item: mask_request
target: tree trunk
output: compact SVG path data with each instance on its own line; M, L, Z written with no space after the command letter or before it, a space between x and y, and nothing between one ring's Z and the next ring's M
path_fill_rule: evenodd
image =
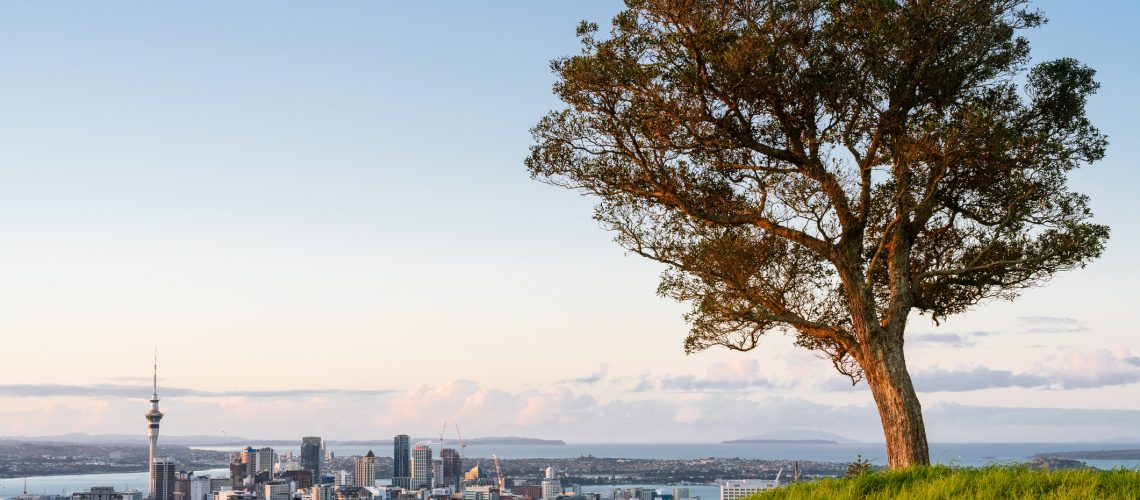
M928 446L921 408L906 366L901 332L896 336L884 331L863 350L864 358L861 363L866 381L870 387L880 415L887 447L889 468L894 469L916 465L926 465L930 463Z

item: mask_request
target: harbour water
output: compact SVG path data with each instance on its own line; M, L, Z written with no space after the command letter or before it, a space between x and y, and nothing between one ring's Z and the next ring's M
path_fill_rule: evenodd
M878 465L885 465L886 452L883 444L857 443L850 444L605 444L529 445L469 445L466 449L467 460L490 458L493 452L501 458L572 458L586 456L618 458L662 459L731 458L840 462L852 462L858 454ZM1139 443L931 443L931 458L935 463L968 466L1025 462L1036 453L1088 450L1140 449ZM125 473L29 477L26 485L30 493L65 494L97 486L146 490L146 472ZM351 445L329 445L327 449L339 456L363 455L370 449L382 456L391 456L390 444L383 442L373 446ZM1140 460L1086 460L1088 464L1102 469L1119 468L1140 469ZM0 499L17 495L23 490L24 478L0 479ZM668 485L606 485L584 487L584 491L612 492L613 488L642 487L664 488ZM247 445L259 447L260 443L247 443L241 446L198 448L222 451L237 450ZM229 473L227 469L211 469L200 473L224 478ZM292 452L299 455L299 447L272 445L279 453ZM716 497L698 489L690 494L708 500Z

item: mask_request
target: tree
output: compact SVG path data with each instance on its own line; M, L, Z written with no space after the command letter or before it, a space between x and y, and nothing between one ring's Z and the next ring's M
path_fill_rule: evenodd
M795 335L797 345L819 352L854 383L866 380L880 413L891 468L930 462L920 404L904 362L904 333L912 311L938 321L988 299L1008 299L1062 271L1081 267L1102 253L1110 230L1092 222L1087 197L1067 188L1067 173L1103 157L1107 141L1085 116L1086 100L1098 87L1092 70L1069 58L1029 66L1029 45L1017 32L1045 21L1021 0L627 0L626 9L615 17L608 37L599 37L596 24L580 24L581 53L551 62L558 79L553 89L567 107L549 113L531 130L535 141L526 163L533 178L597 196L596 217L628 251L667 264L658 293L691 304L686 353L717 346L743 351L755 348L761 336L777 330Z
M848 464L846 473L846 477L855 477L863 474L872 471L872 465L870 461L862 458L860 453L855 461Z

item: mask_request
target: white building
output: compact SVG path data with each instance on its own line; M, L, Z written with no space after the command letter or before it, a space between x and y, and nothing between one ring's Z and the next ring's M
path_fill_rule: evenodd
M211 488L211 481L209 477L203 476L195 476L190 479L190 500L210 500Z
M757 479L739 480L723 480L718 482L720 487L720 500L737 500L780 486L778 473L776 480L761 480Z
M541 483L542 489L542 500L554 500L560 495L562 490L561 483L555 476L555 469L551 466L547 466L545 477Z
M288 481L272 481L263 485L263 494L261 498L263 500L291 500L293 495L292 483Z

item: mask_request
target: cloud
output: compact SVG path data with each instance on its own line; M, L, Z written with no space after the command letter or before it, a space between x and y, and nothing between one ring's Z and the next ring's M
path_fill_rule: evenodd
M585 376L563 380L559 383L570 384L578 384L593 385L603 380L608 375L609 369L608 364L602 363L597 371Z
M687 374L681 375L643 375L628 392L638 393L656 390L691 393L739 391L757 391L783 387L788 385L760 375L760 366L757 360L745 357L738 357L718 364L711 367L705 376Z
M924 392L959 392L997 388L1044 388L1056 390L1094 388L1130 384L1140 382L1140 363L1127 349L1114 350L1070 351L1063 356L1063 364L1059 366L1040 363L1032 372L1018 373L1008 370L996 370L981 366L965 369L950 369L937 368L913 371L911 376L917 391Z
M1047 378L1032 374L1016 373L1006 370L995 370L980 366L968 370L946 370L937 368L929 370L915 372L911 377L916 390L923 392L954 392L978 390L982 389L1015 387L1030 388L1047 386L1051 381Z
M1031 333L1072 333L1085 331L1089 329L1080 321L1074 318L1068 317L1036 316L1025 316L1018 319L1028 327L1024 332Z
M917 333L908 335L907 341L912 344L936 344L942 346L960 348L972 346L976 344L975 338L981 337L992 336L995 332L979 331L974 332L956 333L949 332L943 333Z
M149 385L109 384L103 383L88 385L41 384L10 384L0 385L0 397L45 397L62 396L131 398L148 397L153 388ZM261 398L306 398L328 396L375 396L389 394L392 390L310 389L256 390L209 391L184 388L159 386L160 395L163 399L183 397L223 398L230 397Z

